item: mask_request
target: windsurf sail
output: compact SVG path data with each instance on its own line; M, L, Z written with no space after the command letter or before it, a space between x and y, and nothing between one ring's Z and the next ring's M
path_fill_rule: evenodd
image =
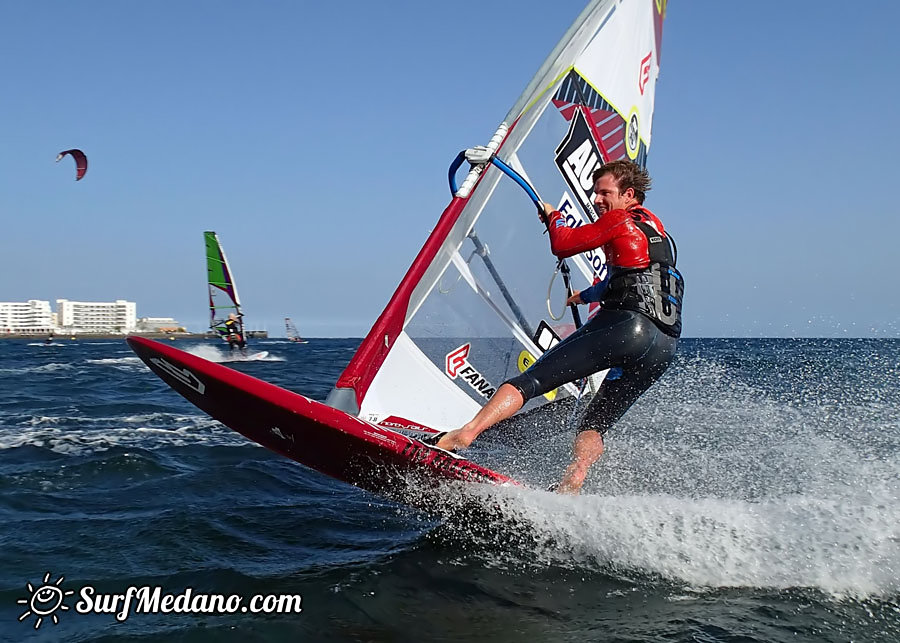
M288 340L293 342L300 343L305 341L300 335L295 324L292 322L291 318L285 318L285 324L286 336Z
M230 315L234 315L241 337L245 339L241 306L235 282L224 251L216 233L212 231L204 231L208 280L208 286L210 317L210 328L222 335L228 334L228 330L225 325Z
M591 173L602 164L623 157L645 166L649 150L665 0L594 0L585 8L535 75L486 146L473 149L479 154L463 154L450 166L451 200L386 307L337 382L327 403L375 423L397 417L441 430L456 428L469 421L502 382L526 369L546 348L575 330L570 311L562 318L566 293L561 280L551 280L558 266L529 197L554 204L572 227L594 220ZM603 252L596 250L571 258L571 286L578 291L607 277ZM581 387L571 384L529 402L522 411L581 393ZM473 165L457 190L454 172L466 158Z

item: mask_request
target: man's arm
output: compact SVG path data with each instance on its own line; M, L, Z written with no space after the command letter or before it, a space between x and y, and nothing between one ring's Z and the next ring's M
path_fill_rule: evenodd
M600 301L605 290L610 280L606 279L595 284L583 290L579 294L583 303L591 303Z
M557 211L553 212L549 219L548 227L552 253L560 258L566 258L590 250L598 248L611 240L622 230L621 225L625 223L628 213L623 210L615 210L606 213L596 222L585 224L575 228L568 227L562 214Z
M584 304L598 302L601 300L603 293L608 285L609 281L607 277L607 279L599 282L581 291L576 292L566 300L566 304Z

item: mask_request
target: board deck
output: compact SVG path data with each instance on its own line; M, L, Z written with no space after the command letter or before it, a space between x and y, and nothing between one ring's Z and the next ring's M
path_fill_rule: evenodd
M223 424L267 448L327 475L365 489L418 504L405 496L411 480L428 484L448 480L519 485L514 480L450 452L427 445L419 440L386 427L370 423L331 407L222 365L214 363L168 345L141 337L128 337L129 345L154 373L189 401Z

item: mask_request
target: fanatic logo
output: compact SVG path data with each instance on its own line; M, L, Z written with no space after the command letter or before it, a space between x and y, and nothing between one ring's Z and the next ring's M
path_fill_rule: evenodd
M54 583L50 583L51 573L47 572L43 578L42 585L36 588L29 582L25 583L27 590L31 593L30 597L17 599L17 603L21 605L27 605L26 611L20 615L18 619L21 623L33 615L36 617L34 629L39 629L45 617L51 617L54 625L59 623L56 611L66 611L70 608L64 604L65 597L74 594L74 590L64 591L59 587L64 579L63 575Z
M456 378L459 370L462 366L466 364L468 355L470 350L470 344L468 343L446 355L446 371L452 378Z
M468 357L471 347L470 343L468 343L452 351L446 355L446 373L453 379L459 377L467 382L471 388L473 388L480 397L488 399L493 395L496 389L468 362Z

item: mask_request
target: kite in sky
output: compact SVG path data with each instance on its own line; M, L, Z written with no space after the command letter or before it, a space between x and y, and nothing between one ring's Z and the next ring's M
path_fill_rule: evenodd
M76 163L76 181L81 180L84 176L87 170L87 157L80 149L71 149L60 152L56 159L57 163L67 155L72 156Z

